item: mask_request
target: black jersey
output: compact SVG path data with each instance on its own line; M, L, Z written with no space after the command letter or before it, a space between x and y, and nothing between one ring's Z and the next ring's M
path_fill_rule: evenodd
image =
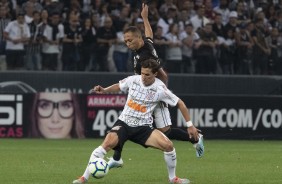
M135 51L134 52L134 71L135 73L140 75L141 73L141 63L143 60L150 59L155 59L161 65L160 60L153 45L153 40L151 38L147 37L148 38L144 38L144 45L139 49Z

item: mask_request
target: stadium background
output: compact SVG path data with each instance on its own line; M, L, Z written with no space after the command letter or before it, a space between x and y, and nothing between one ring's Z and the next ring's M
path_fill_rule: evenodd
M184 100L190 109L192 119L196 126L202 130L208 139L277 139L281 140L282 114L281 106L282 102L281 94L282 78L269 76L264 77L226 76L186 75L170 74L169 88L173 90L177 95ZM0 123L0 137L15 138L23 138L28 137L29 126L30 122L30 109L34 94L39 92L54 93L74 93L78 94L82 109L85 132L86 137L91 138L104 137L107 131L113 124L122 109L126 96L125 94L100 95L93 95L87 94L90 88L98 84L105 86L116 82L132 73L73 73L67 72L63 73L35 72L5 72L0 74ZM173 122L173 126L184 128L185 123L176 108L171 108L171 113ZM14 110L14 114L8 114L4 109L10 107Z

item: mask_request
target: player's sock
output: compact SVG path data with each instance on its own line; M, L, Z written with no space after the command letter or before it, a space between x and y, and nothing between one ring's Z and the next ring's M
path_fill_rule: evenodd
M91 155L90 160L94 158L104 158L104 157L107 152L102 146L100 146L94 150Z
M167 166L169 177L170 180L176 177L176 165L177 161L176 156L176 152L174 148L173 151L169 152L164 152L164 158L167 165Z
M88 170L88 164L83 174L83 176L87 181L89 179L90 173Z
M94 150L93 151L90 157L89 161L95 158L104 158L105 154L107 153L105 149L101 146L100 146ZM88 170L88 163L87 166L84 172L83 177L87 180L89 179L90 173Z
M172 128L166 132L165 133L169 139L175 140L188 141L192 143L193 144L197 143L197 141L196 141L192 138L191 140L189 137L188 132L182 129L178 128Z
M115 150L114 152L113 159L117 161L121 159L121 151L119 150Z

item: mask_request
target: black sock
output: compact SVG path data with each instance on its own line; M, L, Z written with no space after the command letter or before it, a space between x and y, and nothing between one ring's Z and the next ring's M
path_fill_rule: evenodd
M121 156L121 150L114 150L114 152L113 159L117 161L120 160Z
M166 132L165 133L169 139L171 139L183 141L188 141L192 143L193 144L198 142L193 139L194 138L190 139L187 131L179 128L172 128Z

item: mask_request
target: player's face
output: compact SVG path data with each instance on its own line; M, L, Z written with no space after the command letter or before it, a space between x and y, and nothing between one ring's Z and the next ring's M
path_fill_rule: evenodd
M128 48L132 50L138 50L141 46L140 42L141 44L142 42L142 37L137 35L138 34L135 34L131 32L128 32L124 34L124 41Z
M61 138L70 138L70 133L73 125L74 115L74 108L72 100L71 95L66 93L40 93L37 105L38 124L38 128L42 135L46 138L60 139Z
M141 73L142 81L145 86L148 86L154 83L156 75L157 75L155 72L155 75L152 71L152 69L148 68L141 68Z

